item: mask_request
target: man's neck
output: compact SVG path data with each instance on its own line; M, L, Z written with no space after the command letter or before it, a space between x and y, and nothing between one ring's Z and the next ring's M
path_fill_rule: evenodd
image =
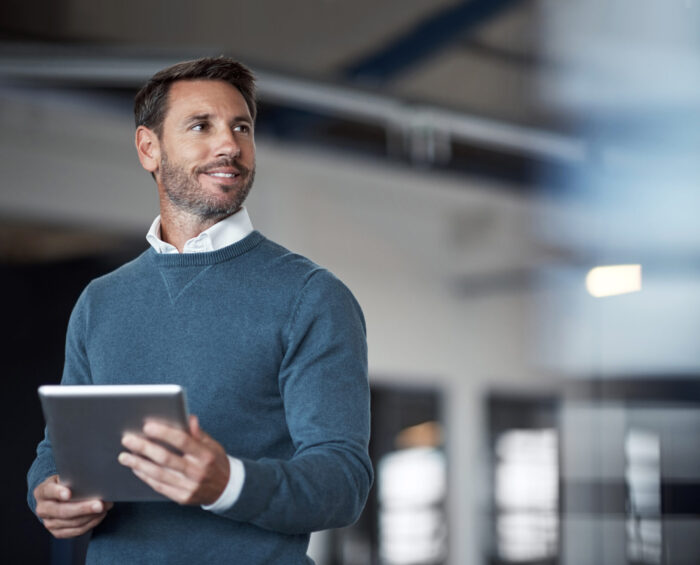
M191 239L196 237L204 231L208 229L226 217L204 218L197 217L183 211L172 208L168 206L161 206L161 223L160 227L161 231L160 238L164 241L176 247L178 252L182 253L186 242Z

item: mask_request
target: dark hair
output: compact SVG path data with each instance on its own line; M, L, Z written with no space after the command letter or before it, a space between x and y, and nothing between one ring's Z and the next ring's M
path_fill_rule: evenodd
M178 63L162 70L152 76L136 95L134 103L134 111L136 127L143 125L161 135L162 126L167 110L168 95L171 86L174 82L182 80L222 80L237 88L243 97L254 122L257 114L255 95L255 78L251 70L244 65L232 59L221 56L213 58L204 58Z

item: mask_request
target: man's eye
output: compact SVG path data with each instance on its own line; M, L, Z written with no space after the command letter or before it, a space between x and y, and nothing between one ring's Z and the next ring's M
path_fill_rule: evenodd
M194 125L190 128L194 131L202 131L206 129L206 124L202 123L198 123Z
M239 124L241 125L237 125L234 129L234 131L238 131L242 133L250 133L251 129L249 125L243 124Z

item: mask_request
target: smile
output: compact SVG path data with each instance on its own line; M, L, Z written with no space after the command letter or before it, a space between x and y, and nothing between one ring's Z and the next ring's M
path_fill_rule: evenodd
M207 173L208 175L213 176L219 178L234 178L238 176L238 174L236 173Z

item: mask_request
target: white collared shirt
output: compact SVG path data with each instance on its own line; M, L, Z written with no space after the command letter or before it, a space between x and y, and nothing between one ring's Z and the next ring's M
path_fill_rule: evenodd
M246 208L242 207L239 211L215 224L195 237L187 241L183 247L183 253L211 252L226 247L244 239L254 230ZM219 498L210 505L202 505L203 509L214 512L223 512L232 507L240 495L245 478L245 468L240 460L227 454L230 470L229 481ZM159 214L154 220L146 236L148 242L156 252L166 254L178 253L177 248L161 239L161 218Z
M254 230L247 211L243 206L239 211L215 224L192 239L187 240L183 248L183 253L209 252L217 250L242 240ZM159 214L154 220L146 236L147 241L158 253L169 254L178 252L177 248L161 239L161 218Z

